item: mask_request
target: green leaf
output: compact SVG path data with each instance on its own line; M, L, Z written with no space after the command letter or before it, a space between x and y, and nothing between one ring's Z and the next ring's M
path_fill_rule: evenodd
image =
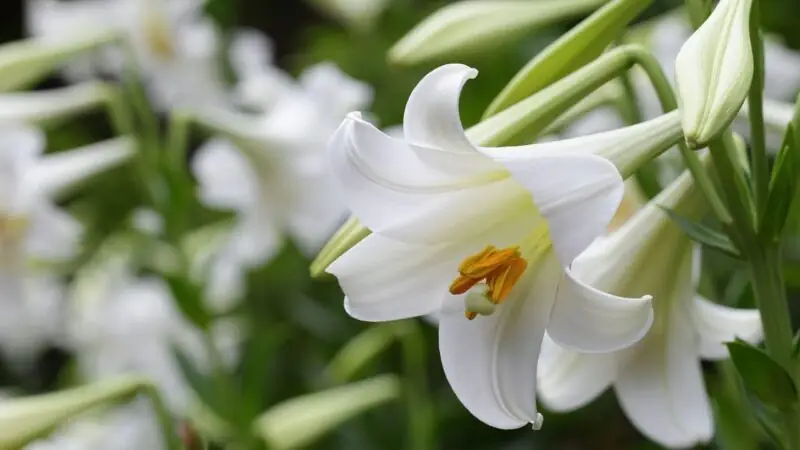
M800 147L797 146L794 127L790 124L784 137L784 141L778 154L773 169L769 187L769 192L766 207L761 213L761 226L759 231L761 236L766 239L775 240L779 239L787 222L792 202L796 198L798 190L798 182L800 175Z
M652 0L613 0L587 18L569 32L565 34L531 60L511 81L493 101L484 114L484 117L492 116L539 91L587 64L596 58L619 37L626 26L652 3Z
M793 350L792 355L794 359L798 359L800 355L800 329L795 335L793 339Z
M202 290L185 277L170 275L164 275L164 278L169 286L174 298L176 304L186 318L199 328L204 331L208 330L213 319L211 314L207 311L204 305Z
M739 251L727 236L702 224L682 216L672 210L661 207L665 212L676 225L693 240L708 247L715 249L737 259L742 259Z
M745 342L738 340L727 344L728 349L732 360L743 382L745 389L765 405L782 410L790 409L797 405L798 397L797 389L789 373L779 364L763 351Z

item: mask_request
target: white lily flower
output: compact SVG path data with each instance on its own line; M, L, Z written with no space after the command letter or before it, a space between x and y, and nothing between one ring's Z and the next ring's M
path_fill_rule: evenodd
M700 358L716 360L728 357L724 343L737 337L755 343L761 339L762 331L759 312L755 310L737 310L713 303L697 294L694 279L699 271L699 259L693 258L692 242L670 221L659 205L693 216L703 200L687 172L610 236L595 243L575 260L571 268L571 276L595 288L616 294L633 296L652 293L655 313L654 324L643 340L629 348L606 354L581 353L546 340L540 361L538 390L542 404L553 411L571 411L589 403L612 385L623 409L634 425L647 437L668 448L683 448L709 441L713 435L712 413L704 386Z
M76 353L80 374L89 380L103 379L114 375L129 374L143 375L150 379L163 395L168 405L174 412L185 413L194 398L191 389L187 384L173 356L173 348L177 348L201 368L209 364L201 332L187 322L175 306L175 301L166 283L156 278L137 278L131 272L125 243L119 243L121 248L105 247L109 253L79 274L73 286L65 340ZM231 349L239 339L234 323L218 322L213 330L214 343L224 350L230 364L238 357Z
M387 321L442 312L439 333L440 352L446 376L459 399L474 416L494 427L508 429L528 424L541 425L535 402L535 378L539 349L551 313L573 314L579 326L561 319L553 333L574 337L572 343L582 349L596 351L622 348L638 340L649 327L652 314L648 297L625 299L576 294L576 298L553 307L564 268L599 235L603 234L623 195L622 173L628 176L642 161L644 152L651 157L680 139L679 115L673 114L635 126L574 139L503 148L475 147L466 136L459 117L458 100L463 84L478 72L466 66L455 64L437 68L421 80L407 102L404 119L404 142L385 135L356 114L350 114L330 142L330 164L355 217L373 232L331 264L326 270L337 277L346 295L345 308L352 317L368 321Z
M345 217L346 210L326 166L325 150L328 140L348 111L366 106L371 98L371 91L366 85L351 79L334 66L326 63L309 68L293 86L261 115L234 114L229 112L210 113L202 120L235 139L236 144L220 139L210 141L199 149L192 163L193 170L200 183L200 197L208 207L234 210L238 217L227 248L220 257L228 267L238 264L244 268L257 266L266 262L280 249L285 235L291 235L304 253L311 255L316 252Z
M75 1L51 0L27 0L28 31L32 35L54 40L74 39L88 29L114 30L124 33L150 89L151 99L161 107L190 107L209 104L224 104L226 96L222 75L217 64L218 37L212 22L203 16L203 0L79 0ZM125 68L125 50L118 47L110 47L70 64L65 72L72 80L83 80L105 72L120 75Z
M118 139L80 149L43 156L44 135L37 130L20 125L8 125L0 130L0 231L0 337L0 346L10 359L22 363L32 357L52 339L58 319L58 311L62 295L60 284L31 264L37 260L53 262L68 260L75 255L82 228L77 221L52 203L53 199L92 175L121 163L133 154L132 143L126 139Z

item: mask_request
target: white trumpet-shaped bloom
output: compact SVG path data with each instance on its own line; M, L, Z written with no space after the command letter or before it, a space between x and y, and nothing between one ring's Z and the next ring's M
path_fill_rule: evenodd
M232 210L238 214L228 242L220 253L212 270L228 284L245 268L251 268L267 262L281 247L286 236L290 236L304 253L311 255L317 251L346 216L346 209L328 169L325 153L326 144L348 111L366 107L372 98L369 86L350 78L333 65L325 63L310 68L275 98L246 98L259 114L246 114L219 110L202 117L209 125L232 139L213 139L199 149L191 165L200 185L200 198L208 207Z
M705 146L723 130L735 117L747 97L753 76L754 65L749 32L750 14L753 0L721 0L707 20L683 45L675 61L676 83L682 110L684 132L688 143L693 146Z
M612 385L624 412L643 434L662 445L671 448L685 448L710 440L713 435L712 415L704 385L700 362L701 358L716 360L728 357L724 343L739 338L752 342L760 340L762 332L758 310L737 310L713 303L697 294L694 279L699 269L690 240L669 220L660 205L688 214L702 206L689 174L685 173L619 229L590 247L573 262L571 276L595 288L627 297L652 293L655 316L653 326L641 341L629 348L605 354L593 354L567 349L546 338L539 364L538 381L539 398L547 408L556 411L570 411L589 403Z
M217 62L219 39L212 22L203 15L203 0L26 0L27 29L30 35L59 41L77 38L88 30L106 30L118 32L130 46L149 89L151 99L161 107L189 107L211 104L222 105L227 99L221 71ZM71 62L66 69L66 75L75 80L81 80L105 73L120 75L125 68L126 52L121 46L113 46Z
M58 306L62 296L61 286L48 274L36 267L36 262L55 262L69 260L76 252L82 229L81 225L67 213L52 203L58 195L94 174L125 161L133 152L132 143L126 139L118 139L75 150L49 155L42 155L45 146L44 135L37 130L21 125L8 125L0 129L0 310L0 345L12 360L33 356L56 332Z
M680 138L680 118L673 114L648 123L576 139L505 148L484 148L473 145L464 132L457 107L463 84L478 73L472 68L457 64L438 67L419 82L407 102L403 126L404 140L389 137L354 113L345 120L329 144L330 165L356 218L373 232L327 267L346 293L345 308L352 317L368 321L385 321L440 313L439 344L444 371L456 395L473 415L495 428L517 428L527 423L540 424L535 398L536 371L540 345L552 314L551 332L583 350L606 351L622 348L638 340L650 326L652 311L647 297L621 299L579 287L568 290L560 286L564 267L605 231L623 195L621 172L630 174L632 157L655 147L664 150Z

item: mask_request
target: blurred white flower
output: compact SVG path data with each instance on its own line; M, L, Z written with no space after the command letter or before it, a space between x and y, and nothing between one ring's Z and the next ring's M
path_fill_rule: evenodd
M159 450L163 449L163 436L150 406L146 400L142 399L127 405L114 408L91 415L81 417L55 431L51 436L28 445L24 450Z
M248 29L241 29L236 31L229 52L229 60L238 80L233 93L233 100L240 106L263 114L270 110L281 97L294 89L295 85L294 79L286 72L274 65L272 42L261 32Z
M572 345L595 351L617 349L635 342L648 329L652 315L648 297L624 299L580 289L569 290L573 298L561 298L562 269L604 231L624 194L621 173L630 174L639 157L623 162L619 158L661 150L679 140L679 119L676 113L648 123L580 138L515 147L491 148L475 147L466 136L459 117L458 101L463 84L478 72L464 65L452 64L437 68L420 81L407 102L403 124L404 141L388 137L356 114L350 114L330 142L330 164L355 217L373 232L328 266L346 294L345 307L350 316L367 321L388 321L440 312L439 344L443 367L451 387L468 410L483 422L498 428L517 428L526 424L541 425L535 399L535 378L539 349L546 328L563 336L573 336ZM554 315L573 314L579 323L559 321L560 330L548 326L552 308Z
M170 408L177 412L185 412L193 399L191 389L187 384L174 357L173 349L179 350L200 367L207 367L209 363L202 333L188 322L176 307L174 298L165 282L155 277L136 277L131 273L125 250L115 253L112 247L110 256L105 256L78 274L71 293L70 308L67 318L66 341L76 353L80 374L92 381L122 374L136 374L148 377L160 390ZM212 332L215 343L231 363L238 357L233 349L238 341L238 331L232 323L218 322Z
M60 40L75 38L88 30L117 30L124 34L148 85L151 99L160 107L189 107L212 104L222 105L228 100L217 58L219 39L213 23L203 16L203 0L27 0L27 25L29 34L47 39ZM115 45L70 63L65 73L74 80L82 80L103 73L120 75L125 68L125 49Z
M60 284L36 264L69 260L76 252L82 229L81 225L67 213L53 204L53 199L70 187L101 171L125 161L134 152L128 139L118 139L80 149L49 155L42 155L45 146L44 135L37 130L21 125L5 125L0 130L0 347L12 361L24 363L27 358L36 357L39 349L51 339L59 319L58 313L62 295Z
M622 295L652 294L656 320L645 338L630 348L603 354L582 353L564 348L549 340L545 340L540 361L538 391L543 405L555 411L571 411L589 403L612 385L627 416L641 432L661 445L672 448L685 448L710 439L713 434L712 415L703 383L700 359L722 359L727 357L727 350L723 343L738 337L755 343L762 335L758 310L737 310L715 304L699 296L695 288L700 259L693 259L692 243L668 218L659 205L678 209L681 213L695 216L702 200L687 172L610 236L596 242L574 261L571 270L574 277L596 288Z
M371 99L371 88L350 78L332 64L324 63L310 68L273 102L262 103L259 107L262 112L256 115L214 110L200 119L222 133L231 137L231 141L219 139L211 140L199 149L192 163L192 168L200 183L200 197L208 207L234 210L238 214L229 243L219 255L219 263L225 267L220 273L232 276L236 271L235 267L251 268L267 262L280 248L286 235L290 235L304 253L312 256L345 218L346 209L330 176L325 155L326 144L347 112L367 106Z

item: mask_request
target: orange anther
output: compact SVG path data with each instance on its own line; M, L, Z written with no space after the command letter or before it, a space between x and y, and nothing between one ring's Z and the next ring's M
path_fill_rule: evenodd
M492 245L486 247L478 253L468 257L459 265L459 276L450 284L449 292L454 295L465 294L478 283L485 282L488 287L487 295L489 300L495 304L500 304L507 298L513 287L524 273L528 263L521 255L518 247L512 247L498 250ZM469 320L473 320L478 313L466 310L465 315Z
M470 289L476 284L482 280L479 278L474 278L463 276L458 276L452 283L449 288L449 292L454 295L458 295L466 293Z
M497 250L494 246L488 246L478 254L466 258L459 266L459 273L464 276L472 278L482 279L498 268L516 259L520 258L519 248L515 247Z
M507 298L513 288L524 272L527 266L527 262L523 258L518 258L511 261L506 265L491 273L487 278L487 283L489 287L489 294L493 303L500 304Z

